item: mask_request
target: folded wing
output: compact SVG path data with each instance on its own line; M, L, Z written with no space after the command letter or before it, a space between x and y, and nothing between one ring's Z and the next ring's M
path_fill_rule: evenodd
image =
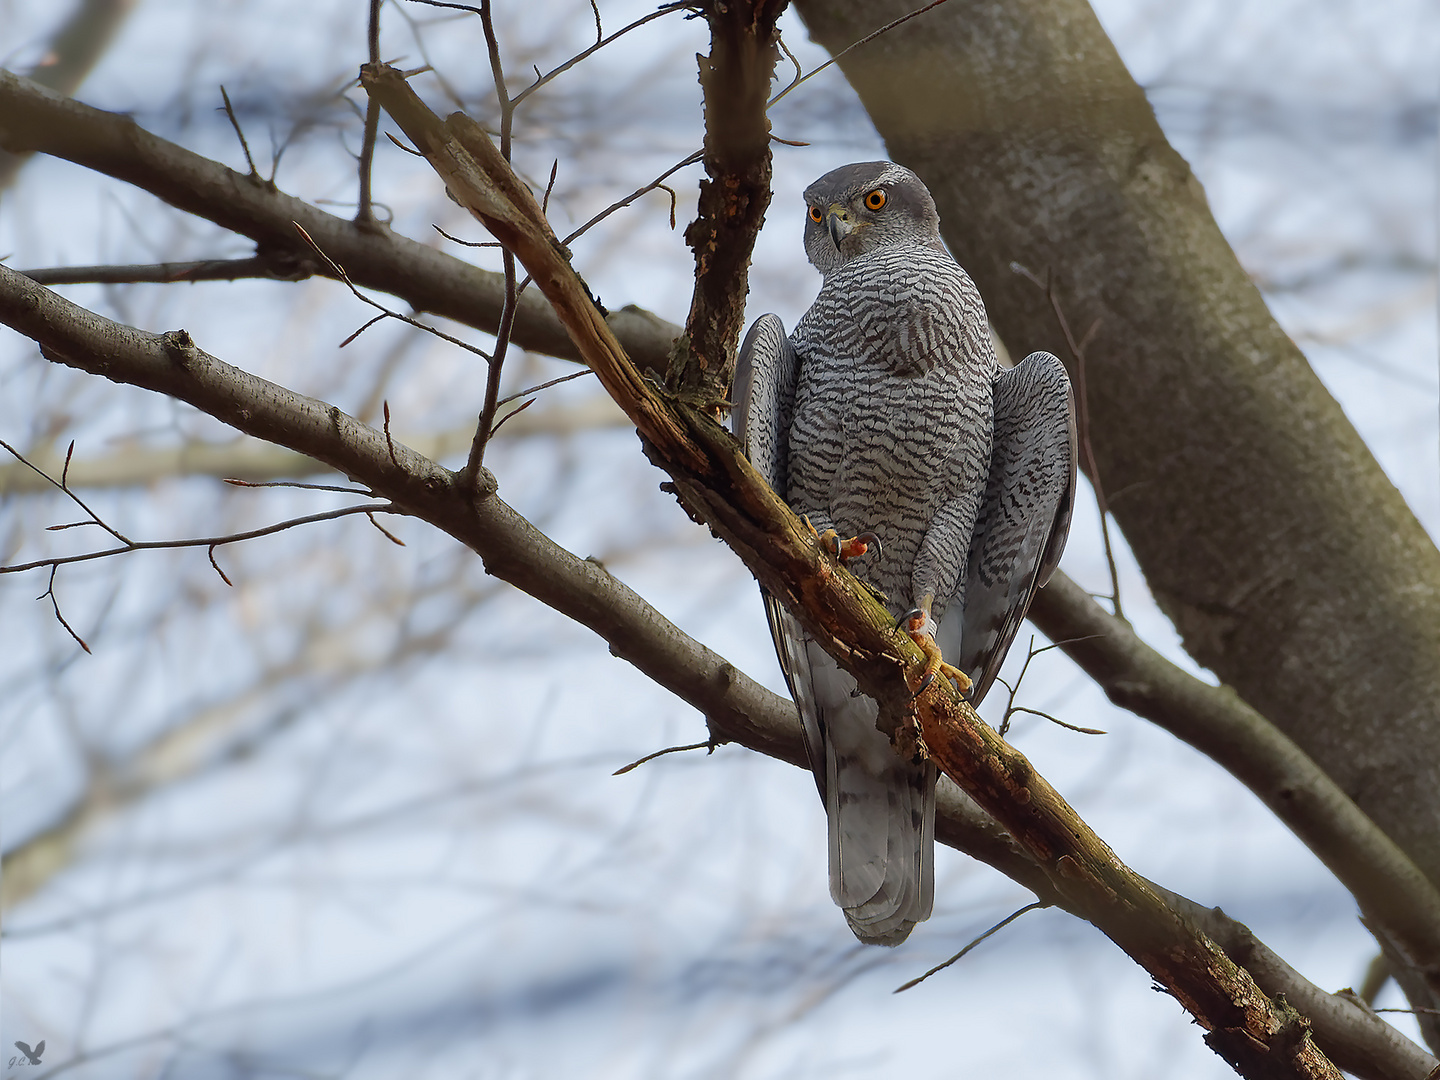
M994 439L986 492L968 557L958 665L974 682L972 701L978 705L992 684L1037 589L1043 586L1058 564L1068 532L1076 485L1076 430L1074 400L1063 364L1052 354L1037 351L1000 375L994 385Z

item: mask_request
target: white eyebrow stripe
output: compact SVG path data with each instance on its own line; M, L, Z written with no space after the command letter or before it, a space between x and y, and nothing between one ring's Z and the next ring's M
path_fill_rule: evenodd
M877 184L901 182L913 179L913 173L904 167L893 163L884 170L876 180Z

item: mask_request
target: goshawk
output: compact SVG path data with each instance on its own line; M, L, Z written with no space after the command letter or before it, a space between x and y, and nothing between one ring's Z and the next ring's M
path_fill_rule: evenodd
M741 347L734 394L736 431L752 464L840 559L887 598L888 607L930 658L930 676L943 671L978 705L997 673L1034 593L1056 568L1067 533L1075 485L1074 403L1064 365L1053 355L1037 351L1011 369L998 364L978 289L941 243L934 200L918 176L902 166L882 161L853 164L827 173L806 190L805 248L824 280L818 295L789 338L775 314L757 319ZM899 755L876 726L877 706L769 595L765 604L780 661L803 723L808 755L828 816L831 894L861 942L897 945L932 911L936 768Z

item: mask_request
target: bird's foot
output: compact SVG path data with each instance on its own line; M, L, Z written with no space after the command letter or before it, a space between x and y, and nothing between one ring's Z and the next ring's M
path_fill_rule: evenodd
M901 616L897 623L897 628L903 626L906 632L927 658L916 692L917 697L927 689L937 674L951 681L962 695L972 687L972 681L964 672L943 660L941 651L933 636L937 628L928 611L922 608L915 608Z
M816 540L840 562L863 556L873 547L878 555L882 552L882 545L877 535L872 532L865 532L849 539L842 539L834 528L827 528L823 533L817 532L807 517L802 519Z

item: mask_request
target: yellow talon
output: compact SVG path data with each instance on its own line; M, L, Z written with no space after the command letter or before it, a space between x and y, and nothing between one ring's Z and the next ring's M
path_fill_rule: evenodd
M971 688L973 682L964 672L943 660L941 651L932 634L925 629L930 621L928 611L917 608L905 617L907 633L926 656L926 665L916 694L923 692L938 673L956 686L959 693L963 694Z

